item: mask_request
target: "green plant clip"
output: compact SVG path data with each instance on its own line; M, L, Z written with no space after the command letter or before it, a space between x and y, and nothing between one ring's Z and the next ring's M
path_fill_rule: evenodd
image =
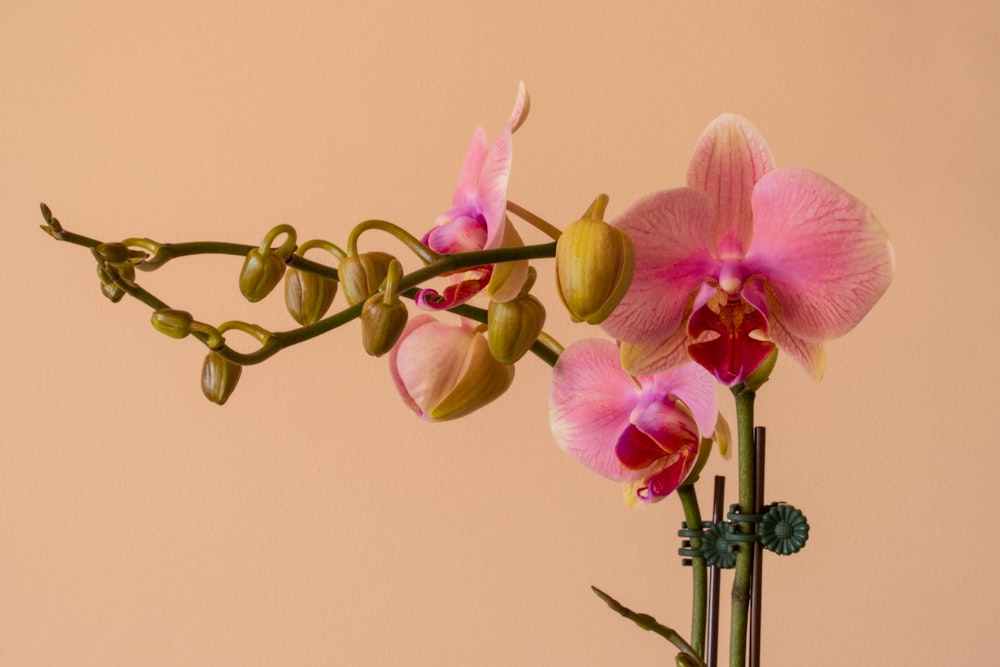
M803 513L792 505L784 503L772 503L763 517L758 527L757 536L764 548L779 555L790 555L799 551L804 547L809 535L809 525Z

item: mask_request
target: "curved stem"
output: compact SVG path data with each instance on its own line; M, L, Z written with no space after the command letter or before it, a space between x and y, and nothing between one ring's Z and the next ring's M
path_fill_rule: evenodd
M655 618L647 614L637 613L623 605L606 593L591 585L593 592L605 602L610 608L624 617L632 621L641 628L655 633L665 638L683 653L691 658L691 662L698 667L705 667L705 663L692 647L674 630L657 622Z
M378 229L396 237L426 264L434 261L440 256L426 246L404 229L393 223L384 220L371 219L362 222L355 226L350 233L347 245L347 253L352 256L357 255L357 240L363 232L373 229Z
M691 645L700 657L704 657L707 599L707 570L704 557L695 555L692 559L692 582ZM696 490L694 484L685 484L678 488L677 492L682 504L688 529L697 530L701 527L702 520ZM699 549L702 542L700 538L691 538L691 548Z
M753 436L755 392L738 385L732 389L736 402L738 441L739 499L740 512L746 514L754 513L755 495L755 457ZM741 544L738 551L732 592L730 644L730 667L745 667L746 657L748 619L752 579L753 553L751 545ZM750 526L742 523L742 529L745 533L753 530Z
M509 200L507 202L507 210L513 213L541 231L554 240L558 240L562 232L556 227L530 211Z

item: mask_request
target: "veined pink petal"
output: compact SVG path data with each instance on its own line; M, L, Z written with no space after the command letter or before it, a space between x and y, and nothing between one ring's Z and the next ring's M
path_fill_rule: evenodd
M621 343L620 351L621 365L628 374L635 376L655 375L683 365L690 360L687 354L687 348L688 340L687 327L682 324L677 329L662 340L651 343Z
M631 412L638 402L640 390L621 369L618 359L618 350L613 342L601 339L587 339L575 343L566 348L553 369L550 399L550 425L558 445L583 464L602 475L617 481L628 481L634 479L636 473L624 467L615 455L614 445L628 426Z
M487 237L483 249L491 249L499 246L503 236L503 226L506 219L506 204L512 160L512 136L509 128L503 128L485 158L476 186L476 199L479 211L485 220L487 227Z
M689 187L653 193L636 202L612 223L630 236L635 251L635 267L631 285L618 307L600 326L614 338L630 343L659 343L677 330L685 316L692 294L705 279L714 274L716 263L708 236L715 214L708 196L703 192Z
M886 290L891 280L894 266L893 252L884 229L863 203L821 175L806 170L785 168L773 171L761 179L753 193L754 239L745 261L747 268L761 278L771 310L770 319L778 319L790 336L815 343L833 339L850 331L869 311Z
M488 151L489 145L486 133L482 127L478 127L475 131L470 142L460 173L457 185L453 193L452 203L453 207L466 207L473 203L475 196L477 183Z
M761 135L746 119L734 114L724 114L709 124L697 143L688 174L687 185L707 192L716 208L717 216L709 235L710 242L723 256L744 254L754 233L754 221L751 205L751 196L755 183L774 167L773 159Z

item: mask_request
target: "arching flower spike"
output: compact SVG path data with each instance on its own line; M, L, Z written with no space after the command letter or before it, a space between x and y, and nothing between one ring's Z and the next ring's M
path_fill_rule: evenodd
M523 81L521 82L511 116L492 145L488 144L485 130L480 126L473 134L452 200L452 208L438 216L435 227L423 237L422 242L437 253L450 254L524 245L506 216L507 195L512 159L512 134L526 118L529 104ZM494 266L486 265L463 271L463 275L440 293L432 289L424 289L417 294L416 302L422 307L438 310L447 309L465 302L487 287L494 272ZM518 262L503 276L504 280L490 295L496 300L505 301L516 297L527 274L527 262Z
M690 357L712 372L721 383L732 386L743 381L778 345L817 379L821 379L825 368L825 342L845 334L858 324L886 290L893 274L893 252L884 229L863 203L822 176L804 169L774 168L772 157L758 131L742 117L726 114L712 122L698 142L688 175L688 187L654 193L637 202L613 223L630 236L635 248L635 272L632 284L617 310L601 326L622 342L622 363L631 374L655 373L684 363Z
M563 352L553 370L550 400L550 422L552 431L560 447L586 466L606 477L625 484L626 501L656 502L683 484L695 464L703 438L713 433L718 419L715 382L701 367L692 363L655 376L630 377L620 368L618 347L609 340L587 339L573 344Z

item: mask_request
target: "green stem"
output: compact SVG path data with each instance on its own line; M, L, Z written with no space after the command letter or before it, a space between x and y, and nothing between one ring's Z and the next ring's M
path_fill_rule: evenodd
M755 450L753 438L755 391L747 390L742 384L732 388L736 403L738 439L739 511L744 514L754 514L755 482ZM738 548L731 603L730 667L744 667L746 662L748 620L752 579L752 561L753 551L750 544L740 544ZM742 532L749 532L753 530L749 524L741 524Z
M544 233L554 240L558 240L562 232L556 227L530 211L509 200L507 202L507 209Z
M357 242L361 234L367 230L376 229L393 235L425 263L430 263L436 260L440 255L426 246L404 229L393 223L382 220L373 219L361 222L350 232L347 244L347 253L352 256L357 255Z
M691 644L698 655L704 657L707 610L707 570L704 557L698 556L692 558L692 616ZM686 484L676 489L682 504L688 529L697 530L701 527L702 520L696 490L694 484ZM692 549L699 549L702 542L700 538L690 538Z
M691 645L686 642L676 631L657 622L655 618L650 615L636 612L626 607L606 593L591 585L592 591L605 602L610 608L624 617L632 621L642 629L653 632L665 638L683 653L691 658L691 662L698 667L705 667L705 663Z

